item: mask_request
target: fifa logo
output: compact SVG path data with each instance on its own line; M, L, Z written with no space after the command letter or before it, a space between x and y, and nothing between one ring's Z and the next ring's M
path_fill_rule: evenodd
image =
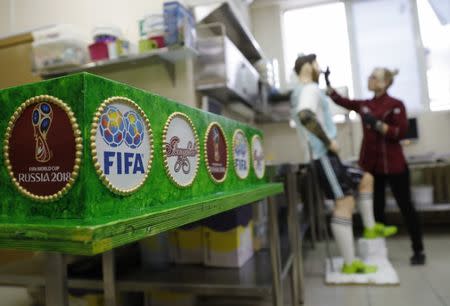
M42 102L36 105L33 110L32 115L32 123L34 131L35 143L35 157L36 161L43 163L47 162L52 158L52 153L49 148L47 141L47 134L50 128L53 118L53 111L49 103Z
M116 106L108 105L99 119L99 130L104 142L111 148L119 148L124 143L129 149L136 149L140 147L144 138L144 131L145 127L142 118L135 112L130 110L123 114ZM103 168L106 175L115 172L115 174L128 174L145 173L142 153L127 152L122 149L113 151L107 150L103 151Z

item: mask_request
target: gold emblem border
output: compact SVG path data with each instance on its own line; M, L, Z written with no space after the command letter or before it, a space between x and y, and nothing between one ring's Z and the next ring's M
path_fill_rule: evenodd
M140 106L129 98L119 96L115 96L107 99L101 103L94 115L91 130L91 137L90 141L92 158L97 174L104 185L111 191L116 194L124 196L125 195L129 195L135 192L142 187L149 176L153 159L153 136L151 126L147 116ZM106 107L113 103L122 103L127 105L136 110L141 117L143 118L148 137L150 148L150 155L146 170L147 170L145 175L141 182L136 186L130 189L121 189L114 186L108 179L101 169L101 166L98 161L96 142L96 137L99 119Z
M50 202L58 199L65 195L75 182L79 174L83 146L81 132L75 116L73 112L69 106L61 100L55 97L48 95L40 95L28 99L19 106L11 117L6 130L4 144L4 158L8 173L13 183L20 193L31 199L42 202ZM76 150L74 167L68 182L61 190L54 194L46 196L36 195L30 192L20 185L14 176L14 172L9 157L9 143L12 131L18 118L20 117L24 110L30 106L40 102L49 102L50 104L54 104L63 109L69 118L75 139L75 146Z
M173 112L168 118L165 124L163 132L162 147L164 162L164 167L169 178L177 187L182 188L186 188L192 185L196 178L198 174L199 165L201 157L200 154L200 145L198 135L193 122L189 116L181 112ZM196 144L196 149L198 158L195 166L195 173L191 181L184 185L177 182L173 176L170 171L168 162L168 158L166 154L165 146L167 133L168 128L170 124L175 117L179 117L187 121L191 128L193 132Z

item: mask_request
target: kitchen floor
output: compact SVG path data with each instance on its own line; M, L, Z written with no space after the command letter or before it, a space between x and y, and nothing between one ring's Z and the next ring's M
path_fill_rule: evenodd
M305 277L305 306L323 306L327 305L334 306L413 306L450 306L450 234L434 234L425 236L425 243L427 251L427 266L413 267L409 265L410 248L408 238L404 236L388 239L389 257L400 278L400 286L328 286L324 284L324 267L325 249L323 244L318 244L315 250L308 250L304 261ZM0 287L0 306L30 306L30 302L25 289L20 288ZM336 252L334 244L331 249ZM234 305L239 305L238 300ZM266 302L264 306L270 304Z
M450 306L450 235L433 234L425 236L425 245L427 253L427 266L413 267L409 265L409 258L411 254L410 243L406 236L395 237L388 240L389 257L400 278L400 285L396 286L325 286L324 281L324 267L325 249L323 245L318 245L316 249L307 253L304 266L305 272L305 306L320 306L324 305L341 306L416 306ZM335 245L332 250L336 252Z

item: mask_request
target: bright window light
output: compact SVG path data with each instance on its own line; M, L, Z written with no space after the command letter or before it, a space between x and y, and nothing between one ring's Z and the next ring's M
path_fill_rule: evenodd
M332 118L334 123L338 124L345 123L346 121L346 116L343 114L337 114L332 116L334 117Z
M442 25L427 0L417 0L418 11L419 15L420 28L423 44L425 48L427 72L427 78L430 103L430 109L433 111L450 110L450 25Z
M319 63L323 71L329 65L331 70L330 78L334 87L338 87L345 86L349 88L349 95L353 97L353 92L351 68L349 45L345 7L343 3L334 3L323 5L298 9L289 10L284 13L283 20L284 48L285 52L286 74L286 79L292 83L295 79L293 75L293 68L295 60L300 53L308 54L313 53L317 54ZM324 81L321 77L320 86L324 87Z
M357 120L357 116L358 117L356 112L352 110L351 112L350 110L349 116L350 120L354 121Z

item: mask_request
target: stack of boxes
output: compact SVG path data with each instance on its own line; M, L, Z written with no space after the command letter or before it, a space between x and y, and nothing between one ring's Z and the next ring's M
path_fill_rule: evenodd
M139 22L139 30L141 38L139 42L139 52L141 53L153 50L154 49L161 48L165 46L165 40L164 38L165 34L165 30L164 19L162 15L155 14L151 14L146 16L141 20Z
M204 239L204 263L206 266L225 267L240 267L246 263L253 255L253 232L252 209L252 205L247 205L209 218L204 221L203 235Z
M177 45L195 48L196 37L195 22L193 15L183 4L177 1L170 1L163 4L163 15L153 14L148 15L139 21L139 29L141 38L139 42L139 52L141 53L164 47Z
M254 254L254 250L258 250L267 246L267 203L256 203L231 210L195 223L184 226L174 230L144 239L140 244L143 265L159 267L170 262L178 264L203 264L207 266L235 268L243 266Z
M118 57L127 55L130 53L130 49L129 42L123 39L122 31L118 28L114 26L98 26L93 30L93 34L94 42L89 47L90 54L92 61L104 60L108 60L117 59Z
M201 223L197 222L192 224L187 225L174 230L169 233L169 247L170 257L174 263L181 264L203 264L203 238L202 227Z
M194 48L196 39L195 25L195 21L193 16L191 12L185 8L182 4L177 1L173 1L169 2L165 2L163 7L163 11L165 31L165 43L167 46L174 45L181 45Z
M253 247L256 252L260 250L268 247L268 207L267 198L253 204L252 203L253 211Z

